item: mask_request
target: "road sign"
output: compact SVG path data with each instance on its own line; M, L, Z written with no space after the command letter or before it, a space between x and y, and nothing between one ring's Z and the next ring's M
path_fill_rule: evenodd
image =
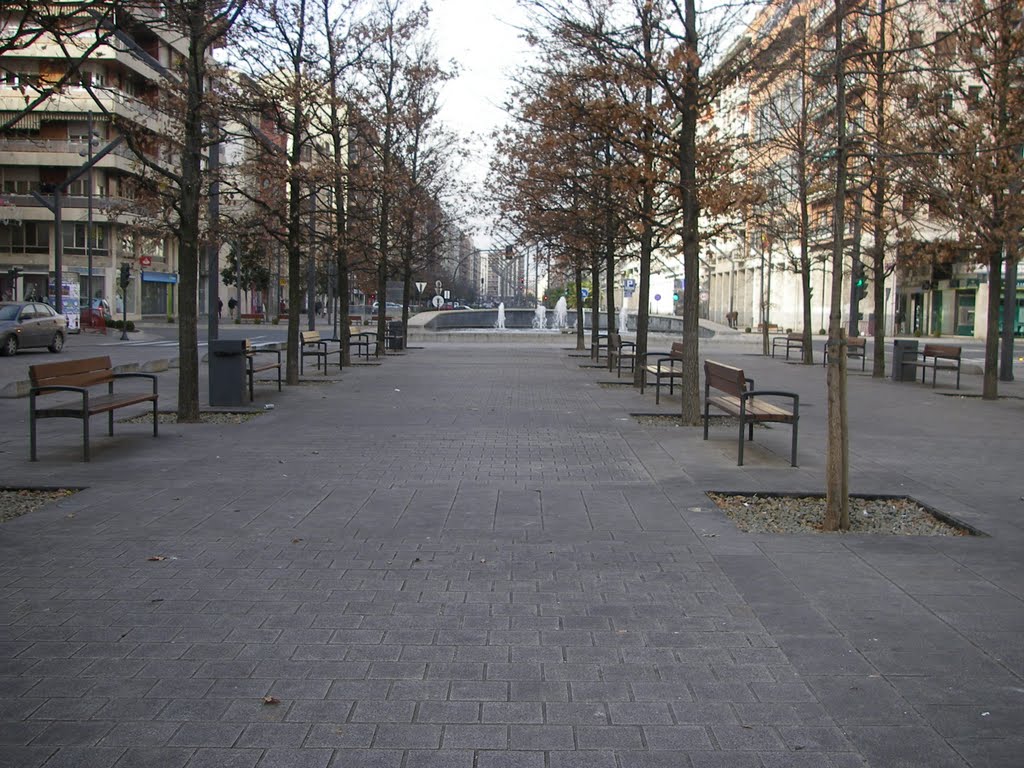
M654 296L654 300L657 302L661 300L661 294L655 294Z
M624 281L624 285L625 289L632 291L636 289L636 280L631 278Z
M426 282L417 282L415 283L417 290L418 293L422 293L426 286Z
M703 302L704 302L708 301L710 297L708 292L704 291L702 291L699 295L699 300Z
M152 262L151 257L147 256L142 256L139 260L141 266L146 267L151 266Z
M432 305L436 308L440 309L444 303L444 298L439 295L435 295L431 301Z
M589 295L589 290L585 288L581 288L580 293L582 298L587 298Z
M441 290L442 286L442 281L440 280L436 280L435 284L435 288L439 291Z

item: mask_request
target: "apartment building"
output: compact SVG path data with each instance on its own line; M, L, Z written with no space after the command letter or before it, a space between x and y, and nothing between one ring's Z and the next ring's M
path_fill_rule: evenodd
M136 202L139 165L117 128L121 124L148 136L147 149L157 153L168 151L159 138L171 131L169 118L159 110L162 77L178 54L175 40L138 11L136 16L122 11L108 26L85 14L73 17L62 27L72 36L60 42L44 34L28 44L10 45L0 53L0 295L12 298L36 297L58 304L57 292L72 300L75 295L107 300L117 317L126 312L128 317L175 315L177 272L176 243ZM123 263L130 266L129 286L122 292L118 280ZM7 18L8 30L19 20Z
M987 302L987 272L950 209L956 204L925 200L896 160L884 205L883 260L886 271L884 301L876 307L871 285L858 286L870 272L874 243L869 164L881 154L895 155L913 148L915 124L925 125L973 108L981 97L979 86L970 80L969 67L950 65L966 57L964 42L969 34L951 35L951 5L932 0L898 6L882 25L881 7L854 0L847 5L843 49L846 66L846 124L850 157L844 218L843 296L842 323L859 334L871 334L883 317L887 334L984 336L988 331L980 308ZM797 330L804 327L802 272L807 272L811 295L811 331L827 329L831 305L836 120L834 2L784 0L766 5L751 24L748 39L752 67L720 95L709 118L724 135L731 136L744 154L745 179L762 187L762 203L740 212L728 236L718 238L709 257L710 317L724 323L733 312L741 328L765 321ZM921 103L943 63L960 78L934 105ZM888 49L884 103L880 99L867 52ZM882 135L882 115L890 133Z

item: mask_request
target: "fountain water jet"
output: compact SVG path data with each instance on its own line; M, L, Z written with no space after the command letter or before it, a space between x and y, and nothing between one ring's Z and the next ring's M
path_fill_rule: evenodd
M624 304L620 307L619 318L619 323L618 332L621 334L626 332L628 323L628 315L627 310Z
M498 304L497 313L497 320L495 325L495 329L500 330L505 330L505 306L503 302Z
M546 329L546 306L542 304L538 304L535 310L535 316L533 322L533 328L538 329Z
M567 317L567 302L565 296L561 296L558 300L554 309L553 328L558 329L564 329L568 326Z

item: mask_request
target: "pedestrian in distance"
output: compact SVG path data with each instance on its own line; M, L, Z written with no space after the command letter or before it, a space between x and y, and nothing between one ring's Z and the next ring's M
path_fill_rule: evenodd
M218 317L219 319L222 315L223 303L222 299L218 297L217 304Z
M235 310L237 306L237 302L235 298L231 297L228 302L229 315L232 319L234 318Z

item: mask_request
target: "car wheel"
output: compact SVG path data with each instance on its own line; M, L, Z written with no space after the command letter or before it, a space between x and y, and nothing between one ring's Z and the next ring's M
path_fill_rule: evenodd
M64 335L58 332L55 335L51 343L48 347L49 351L53 353L59 353L63 349L64 343Z
M0 355L8 356L12 356L16 354L18 347L18 343L17 339L13 334L5 338L0 349Z

